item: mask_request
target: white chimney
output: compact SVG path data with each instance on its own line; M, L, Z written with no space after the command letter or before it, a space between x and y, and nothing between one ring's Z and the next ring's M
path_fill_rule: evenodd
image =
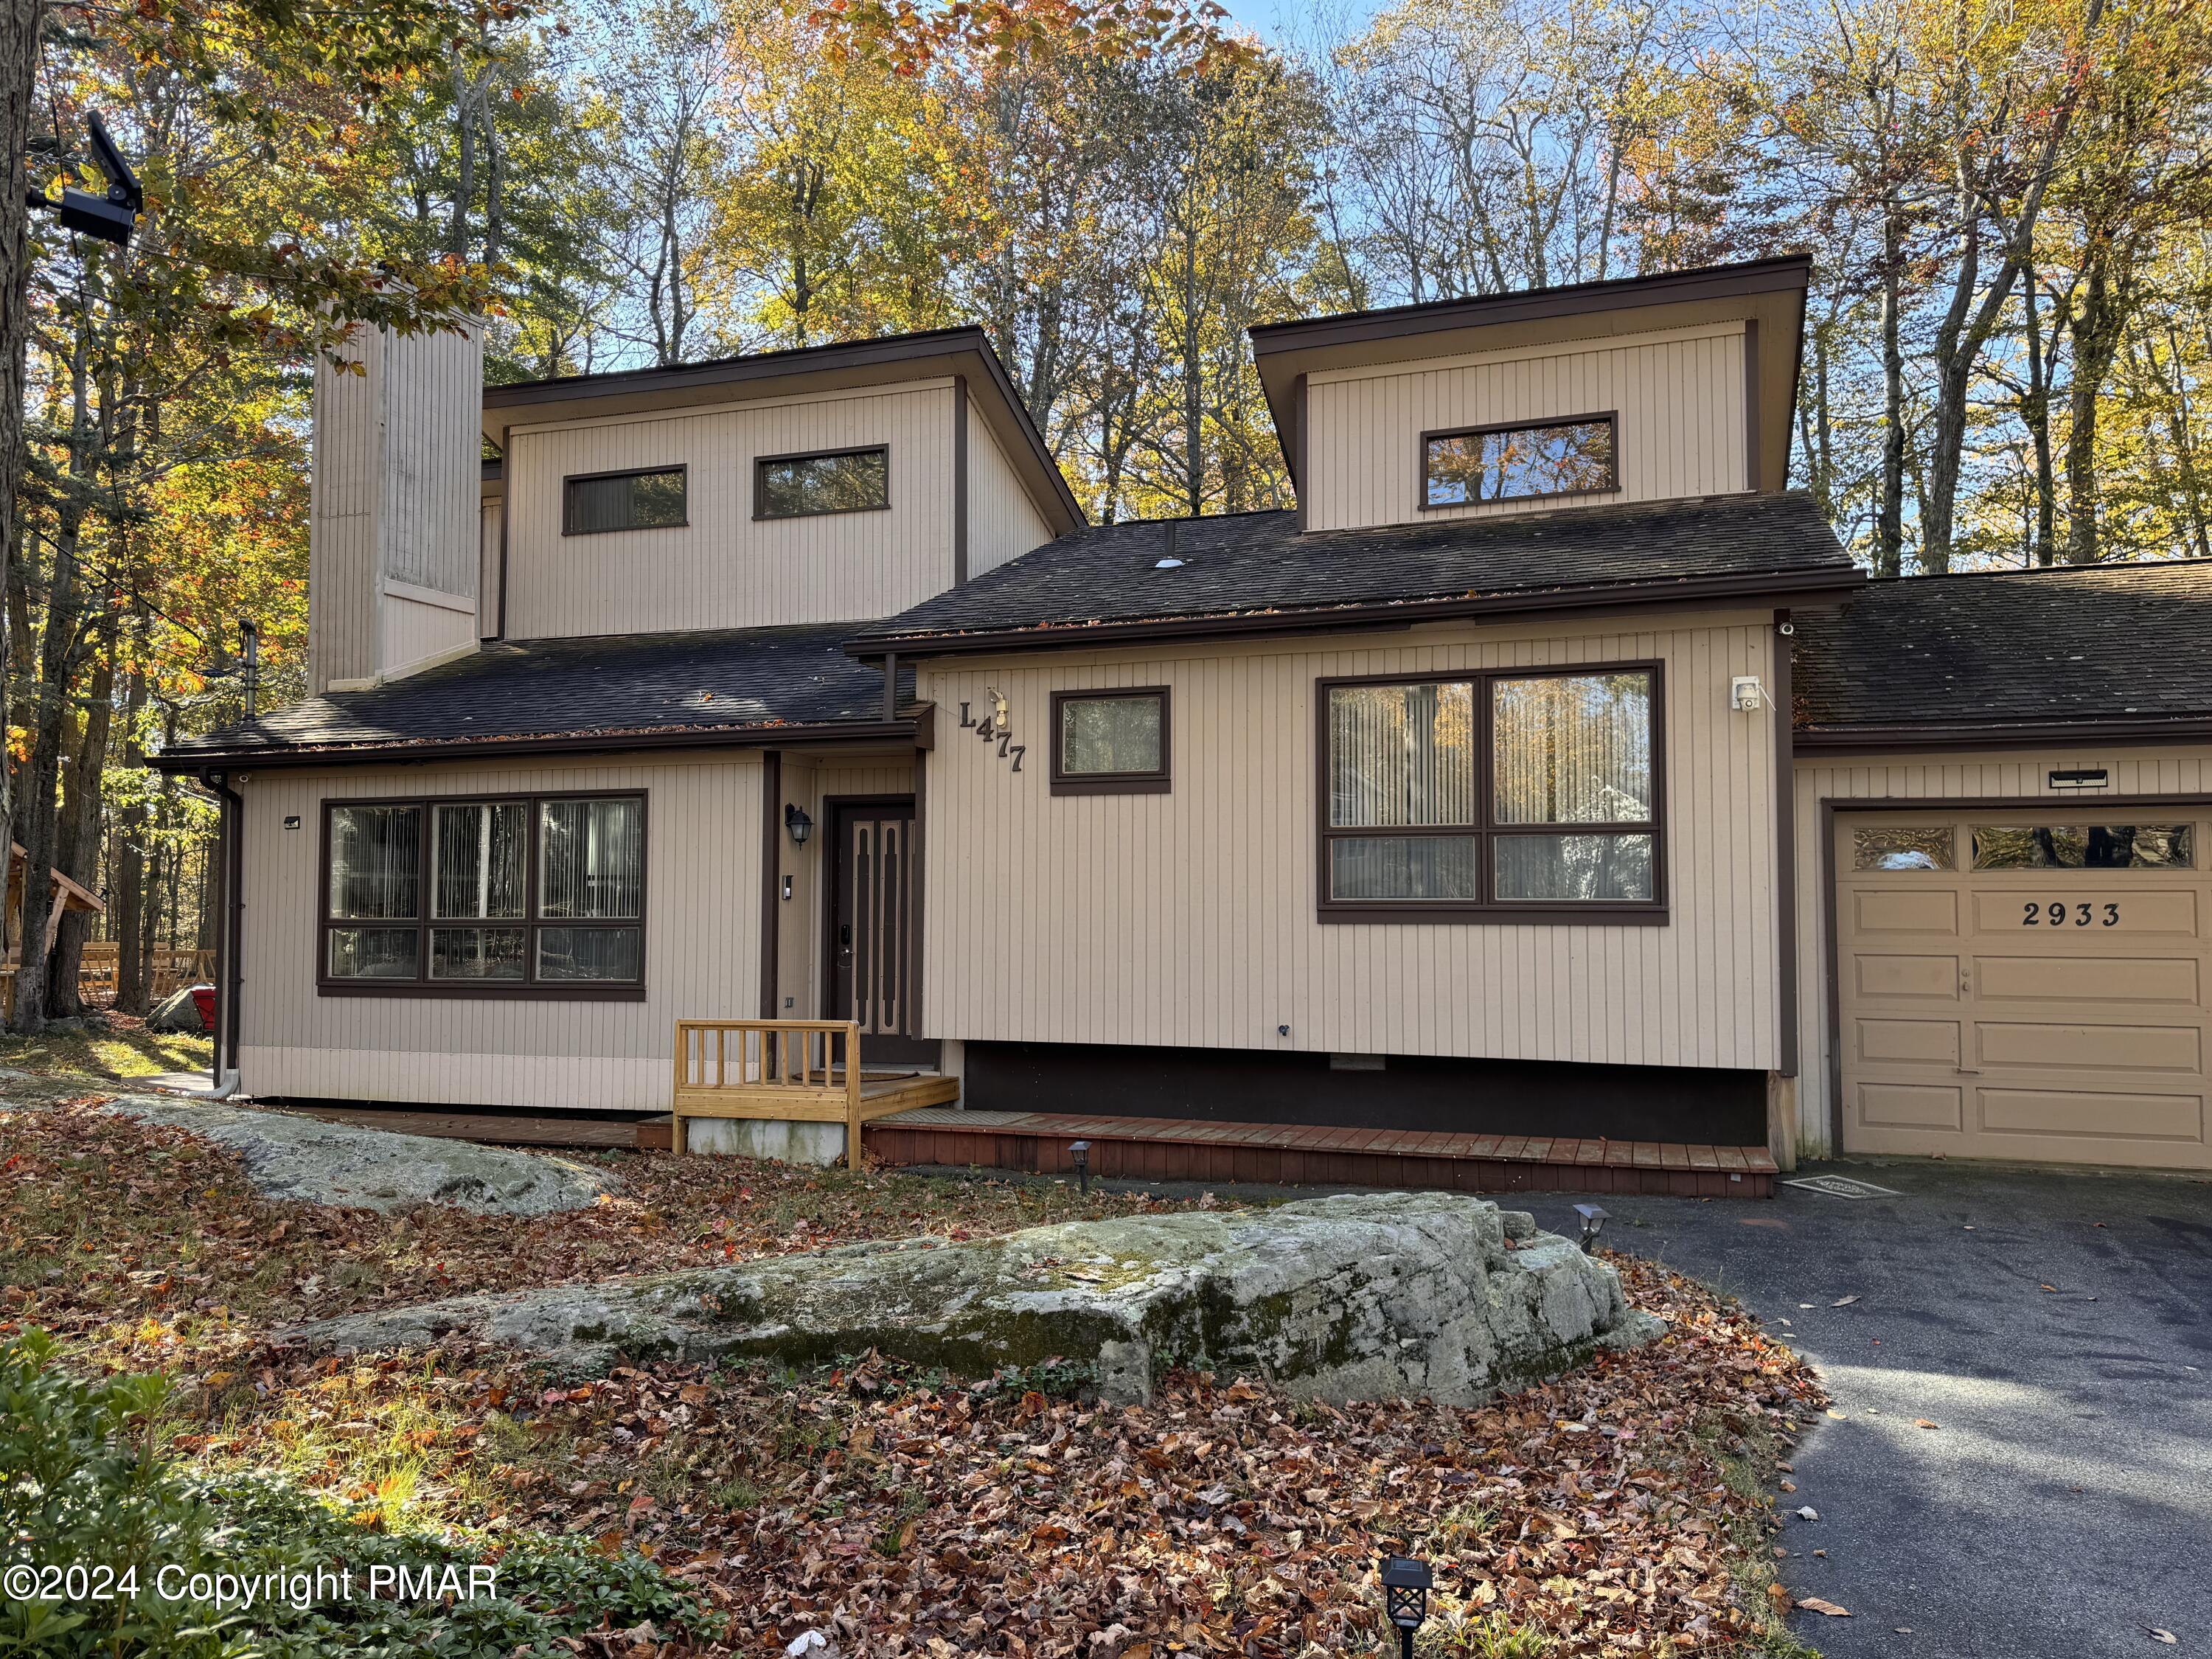
M341 355L363 372L352 373L318 360L315 380L310 525L309 670L313 691L362 689L477 648L479 637L477 594L481 521L480 462L483 360L482 331L402 337L359 325Z

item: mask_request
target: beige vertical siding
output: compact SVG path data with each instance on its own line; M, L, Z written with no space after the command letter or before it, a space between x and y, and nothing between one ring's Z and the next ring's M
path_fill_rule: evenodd
M1053 539L1052 530L1025 490L985 421L971 414L969 422L969 464L970 469L969 574L978 575Z
M673 1024L679 1017L752 1018L758 1006L762 765L757 754L733 752L693 759L427 766L404 769L258 774L247 782L242 1057L245 1086L256 1094L527 1106L545 1109L667 1108ZM641 788L647 797L647 1000L599 1002L320 996L316 991L320 807L325 800L443 794ZM288 814L300 817L300 830L282 827Z
M924 1020L927 1035L951 1038L1204 1046L1769 1068L1778 1058L1775 715L1728 708L1732 675L1771 677L1768 617L1662 617L1577 631L1450 627L1355 639L967 664L924 665L922 694L949 711L994 685L1009 696L1015 738L1029 746L1018 774L989 746L945 723L929 763ZM1316 681L1322 678L1656 659L1664 661L1670 924L1662 927L1495 923L1324 925L1316 921ZM1167 794L1055 797L1049 793L1048 694L1056 688L1156 684L1172 687L1172 789Z
M1581 341L1477 356L1322 373L1310 380L1305 501L1309 529L1330 529L1502 514L1607 502L1688 497L1741 491L1747 486L1743 326L1734 323L1626 339ZM1549 502L1501 503L1424 510L1420 506L1424 431L1598 413L1618 411L1620 489Z
M2094 810L2098 798L2212 795L2212 749L2182 747L2129 749L2092 747L1943 755L1801 758L1796 769L1800 1054L1800 1146L1809 1157L1832 1152L1835 1034L1829 1021L1828 975L1835 949L1822 838L1823 803L1831 801L1899 799L1942 807L1947 801L2048 798L2074 822ZM2111 781L2103 791L2051 790L2048 782L2051 769L2106 768Z
M503 513L503 500L497 495L483 498L480 511L479 574L477 586L477 625L480 638L489 638L497 635L499 625L499 568L501 526Z
M365 374L343 373L320 356L316 360L310 510L309 658L313 690L319 694L332 679L363 678L374 672L378 639L375 601L383 445L380 368L386 340L373 331L360 330L339 352L343 359L362 365Z
M507 635L517 638L744 627L878 617L896 613L951 585L952 386L945 380L891 391L823 395L662 416L625 417L516 430L510 436L505 495L508 516ZM763 521L751 518L756 457L882 444L890 448L890 509ZM570 537L562 535L562 479L570 475L681 465L689 466L687 526Z
M476 592L481 495L482 335L429 334L386 338L382 375L386 510L380 520L382 577L471 599Z
M427 660L478 644L473 598L441 603L431 589L415 589L416 596L392 592L392 584L386 584L381 609L380 669L388 672L404 671Z
M318 360L310 513L310 658L314 690L324 690L331 680L365 678L474 637L472 623L442 606L391 593L391 582L463 601L463 611L474 608L482 537L480 464L481 338L443 334L407 338L362 329L342 353L364 371L355 375Z

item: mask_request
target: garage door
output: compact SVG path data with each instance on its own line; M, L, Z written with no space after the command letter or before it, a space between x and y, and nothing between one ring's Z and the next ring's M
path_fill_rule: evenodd
M2212 1168L2208 1136L2208 986L2212 986L2212 884L2203 808L2064 817L2002 811L1966 816L1837 815L1837 981L1845 1151L2068 1161L2195 1170Z

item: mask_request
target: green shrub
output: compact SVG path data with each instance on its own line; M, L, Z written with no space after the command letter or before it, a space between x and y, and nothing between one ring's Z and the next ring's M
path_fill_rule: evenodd
M471 1565L493 1564L491 1543L369 1529L373 1511L342 1511L295 1487L252 1476L191 1476L159 1456L149 1427L167 1395L163 1378L137 1376L86 1384L53 1365L52 1340L34 1332L0 1346L0 1568L108 1567L117 1595L42 1600L0 1592L0 1656L33 1653L61 1659L161 1656L161 1659L311 1659L325 1655L501 1659L516 1653L567 1653L558 1639L611 1621L617 1627L687 1621L703 1611L690 1594L634 1552L612 1556L542 1534L507 1535L497 1541L495 1594L400 1601L368 1594L374 1571L430 1572L434 1583L468 1586ZM241 1580L289 1579L279 1598L222 1608L188 1599L193 1574L222 1572ZM320 1571L349 1588L342 1595L296 1588Z

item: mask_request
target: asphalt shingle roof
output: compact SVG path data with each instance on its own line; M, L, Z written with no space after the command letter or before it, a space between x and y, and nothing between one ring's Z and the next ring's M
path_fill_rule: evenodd
M883 681L880 667L854 660L842 647L860 623L507 641L372 690L331 693L284 707L253 723L179 741L164 758L188 759L197 752L239 754L311 748L398 748L499 739L732 730L880 719Z
M1298 532L1293 513L1273 512L1100 526L1059 538L897 616L860 630L858 642L1282 613L1629 586L1660 588L1686 578L1849 570L1850 562L1815 504L1801 492L1573 509L1485 520L1441 520L1367 530Z
M1807 731L1950 725L1977 727L2195 718L2212 714L2212 562L2189 561L1906 578L1872 582L1839 605L1799 611L1792 667L1796 724Z

